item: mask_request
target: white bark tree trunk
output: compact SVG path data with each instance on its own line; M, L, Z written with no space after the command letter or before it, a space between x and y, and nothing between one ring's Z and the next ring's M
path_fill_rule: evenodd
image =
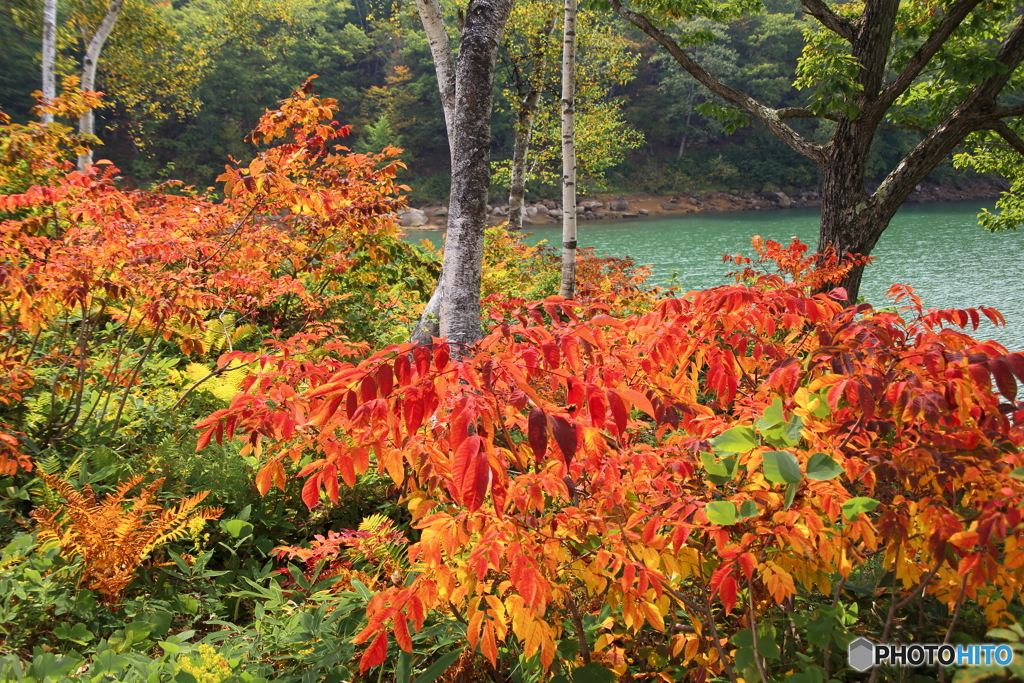
M512 232L519 232L522 228L522 216L524 204L526 176L526 162L535 118L539 103L540 93L537 89L532 88L521 102L515 134L509 193L509 219L507 229Z
M563 167L562 189L563 221L562 267L561 282L559 294L567 298L573 298L575 290L576 256L577 248L576 191L575 112L576 0L564 0L564 27L562 77L562 145Z
M442 11L438 0L417 0L417 8L432 53L447 130L450 138L454 125L455 95L455 64L448 33L444 25Z
M56 95L55 77L56 33L57 4L55 0L44 0L43 11L42 44L42 93L44 103L48 104L53 101ZM49 113L43 113L41 119L44 124L53 123L53 115Z
M438 0L417 0L417 7L433 58L450 147L450 153L453 148L451 142L455 125L455 64L448 33L444 25L442 11ZM412 341L421 344L430 343L432 337L440 335L441 294L440 282L444 279L443 266L439 284L430 298L418 324L411 337ZM454 156L450 164L454 169Z
M89 39L82 62L81 90L94 90L99 57L104 46L117 21L123 5L124 0L109 0L107 10L99 26ZM79 132L94 135L94 113L91 108L81 116L79 123ZM84 170L85 166L93 162L93 155L91 149L89 153L78 157L78 170Z
M493 78L500 37L511 10L512 0L472 0L468 5L453 79L449 81L446 63L451 54L441 36L443 32L437 0L418 0L425 29L434 33L430 39L443 104L449 82L454 84L451 106L445 106L452 163L452 177L442 271L438 285L411 339L417 343L429 343L431 335L445 336L451 345L453 356L459 356L481 336L480 307L483 243L490 175L491 119L493 99Z

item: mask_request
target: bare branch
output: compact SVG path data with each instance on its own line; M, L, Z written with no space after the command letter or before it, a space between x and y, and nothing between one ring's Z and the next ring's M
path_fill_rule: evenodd
M1003 121L1001 120L993 125L992 129L998 134L1017 152L1024 155L1024 141Z
M624 7L620 0L610 0L611 7L622 17L639 28L664 47L678 63L698 81L714 93L737 105L762 122L780 139L801 155L817 163L824 162L823 147L806 139L790 127L783 123L777 111L763 105L751 97L721 82L705 70L696 62L670 37L651 22L645 15L633 11Z
M776 114L780 119L797 118L821 118L833 120L837 120L838 116L830 113L824 115L816 113L809 109L804 107L786 107L776 110Z
M1010 118L1024 115L1024 104L1020 105L1008 106L1002 107L998 107L991 112L990 116L993 118Z
M905 67L892 83L886 88L872 106L883 112L889 108L898 97L906 91L934 55L981 0L960 0L952 6L932 33L910 59Z
M836 14L821 0L800 0L806 12L817 19L821 24L847 41L852 43L856 35L856 25L849 20Z

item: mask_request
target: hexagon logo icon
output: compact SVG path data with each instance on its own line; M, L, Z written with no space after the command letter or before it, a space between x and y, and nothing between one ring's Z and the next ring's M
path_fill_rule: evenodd
M874 665L874 643L866 638L860 637L850 643L848 647L848 660L850 667L860 672L864 672Z

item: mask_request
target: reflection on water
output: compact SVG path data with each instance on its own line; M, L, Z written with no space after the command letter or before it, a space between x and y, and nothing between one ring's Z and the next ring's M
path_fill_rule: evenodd
M999 309L1007 318L1007 328L996 328L985 321L976 336L995 339L1014 351L1024 349L1024 233L987 233L977 224L976 216L982 205L977 202L906 207L897 214L872 254L876 259L866 270L861 293L876 305L886 303L885 293L892 283L911 284L928 307L949 308L988 306ZM663 285L672 275L684 290L704 288L725 283L724 275L737 267L722 261L723 254L751 253L750 239L754 234L786 243L794 236L816 246L819 213L816 209L688 215L615 223L579 223L579 242L582 247L593 246L598 253L633 257L638 263L652 265L652 281ZM545 239L556 246L560 241L560 227L527 227L535 233L531 241ZM427 236L436 241L440 233L417 231L409 237L415 241Z

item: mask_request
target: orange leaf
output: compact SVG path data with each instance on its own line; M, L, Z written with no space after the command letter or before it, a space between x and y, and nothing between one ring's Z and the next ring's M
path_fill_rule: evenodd
M383 631L378 634L374 640L364 653L360 660L360 674L373 667L385 662L387 650L387 634Z
M464 440L452 458L452 470L453 492L456 499L471 512L477 510L481 505L486 495L491 480L491 472L486 455L483 451L484 442L481 437L475 435Z

